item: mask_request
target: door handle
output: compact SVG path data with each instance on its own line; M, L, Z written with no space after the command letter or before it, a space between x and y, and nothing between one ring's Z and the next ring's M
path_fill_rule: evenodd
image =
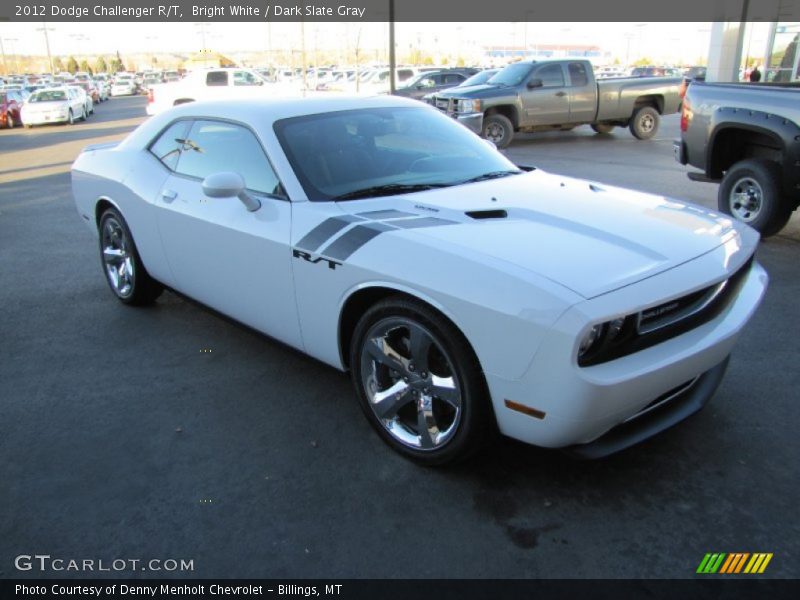
M566 96L567 94L567 93L563 91L558 91L560 92L555 93L555 96L560 97Z
M176 191L166 189L161 192L161 196L164 201L169 202L173 201L177 196L178 195Z

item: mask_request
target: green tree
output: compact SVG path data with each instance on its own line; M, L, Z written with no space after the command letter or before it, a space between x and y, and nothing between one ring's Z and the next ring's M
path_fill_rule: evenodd
M78 61L71 55L68 60L66 70L74 75L79 69Z
M111 61L110 66L110 71L111 73L115 73L119 72L123 70L123 66L121 61L117 58L113 58Z
M104 58L101 56L97 58L95 66L95 73L104 73L108 71L108 66Z
M642 57L633 63L633 66L648 66L653 64L653 60L648 57Z
M60 73L58 72L62 72L65 70L64 65L60 57L55 57L54 61L53 62L53 68L55 72Z
M93 74L92 70L90 67L87 59L83 59L80 64L80 69L81 71L89 73L90 75Z

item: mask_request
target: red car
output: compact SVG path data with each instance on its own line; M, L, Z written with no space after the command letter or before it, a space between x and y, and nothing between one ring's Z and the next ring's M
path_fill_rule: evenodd
M23 100L22 96L18 92L9 90L10 91L0 91L0 127L12 128L17 124L21 123L20 111Z
M93 103L97 104L101 102L99 92L94 83L87 81L77 81L71 85L76 85L82 87L91 98Z

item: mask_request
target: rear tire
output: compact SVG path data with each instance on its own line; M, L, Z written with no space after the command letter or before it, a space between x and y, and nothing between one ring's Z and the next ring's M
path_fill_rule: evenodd
M777 233L785 226L791 216L792 210L781 189L781 168L776 162L765 159L746 159L736 163L727 170L718 190L718 207L721 212L730 215L736 219L749 225L760 232L762 236L768 237Z
M599 122L601 123L594 123L589 126L597 133L600 134L609 134L614 130L615 126L609 123L605 123Z
M8 129L12 129L14 128L16 124L12 115L10 114L11 113L7 114L7 127Z
M106 280L110 288L120 301L126 304L139 306L153 303L163 291L163 286L149 275L142 262L130 231L122 215L114 208L107 208L102 215L99 223L100 257Z
M483 125L482 136L495 144L497 148L506 148L512 141L514 134L513 124L508 118L501 114L493 114L484 118Z
M436 466L463 460L482 446L493 431L494 420L481 368L467 340L455 326L429 306L415 300L395 295L377 303L367 310L356 326L350 350L351 375L361 407L367 419L383 441L398 453L423 465Z
M644 106L635 110L630 122L629 127L630 131L634 137L641 140L645 140L653 138L658 130L660 122L660 116L657 110L651 106Z

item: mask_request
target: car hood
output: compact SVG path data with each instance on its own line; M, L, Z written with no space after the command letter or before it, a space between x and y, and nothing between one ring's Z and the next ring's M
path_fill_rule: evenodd
M54 101L47 101L32 103L25 103L22 108L27 112L35 113L36 112L48 112L56 110L64 109L68 107L68 102L65 100L58 100Z
M398 196L337 203L343 211L361 216L389 215L379 220L392 227L393 220L426 217L428 225L398 227L400 235L423 236L434 246L444 244L468 259L480 260L481 255L501 260L558 283L586 298L595 297L660 273L705 254L737 236L742 240L740 246L756 247L758 235L754 230L696 205L663 197L537 171L483 182Z
M457 98L486 98L500 96L514 95L516 91L515 87L509 86L482 84L470 86L460 86L441 91L436 94L438 97L448 98L452 97Z

